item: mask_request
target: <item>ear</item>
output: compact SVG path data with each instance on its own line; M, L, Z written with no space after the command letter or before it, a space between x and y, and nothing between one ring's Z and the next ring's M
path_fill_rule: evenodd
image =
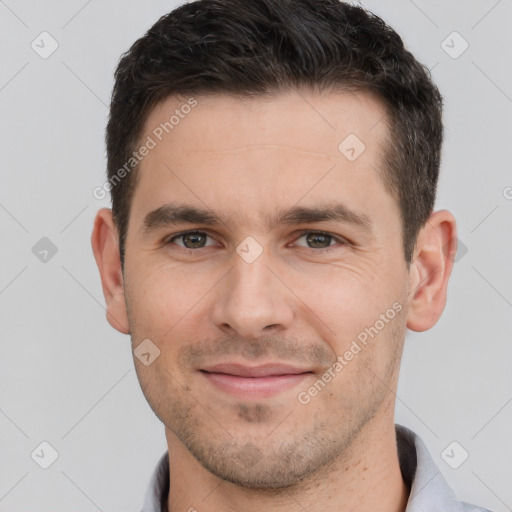
M107 208L103 208L98 211L95 220L91 240L92 247L95 259L100 273L103 291L106 303L106 317L111 326L123 334L129 334L129 326L124 291L124 284L120 258L117 229L114 223L111 210Z
M452 214L446 210L440 210L432 214L418 235L415 251L415 255L410 267L409 309L407 319L407 327L414 331L424 331L433 327L440 317L445 308L448 282L457 250L457 244L456 221Z

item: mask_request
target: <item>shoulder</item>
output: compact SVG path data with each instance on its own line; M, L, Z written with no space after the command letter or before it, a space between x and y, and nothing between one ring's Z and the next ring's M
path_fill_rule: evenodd
M460 504L460 512L493 512L490 510L485 508L479 507L475 505L464 502L459 502Z

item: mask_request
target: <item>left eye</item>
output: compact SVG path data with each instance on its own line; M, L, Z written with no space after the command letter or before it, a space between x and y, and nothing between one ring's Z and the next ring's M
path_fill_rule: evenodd
M302 233L298 240L305 238L306 244L308 245L298 244L298 245L303 247L307 247L315 249L322 249L330 247L333 241L335 246L337 242L341 242L343 241L332 235L322 232L314 232L308 231Z

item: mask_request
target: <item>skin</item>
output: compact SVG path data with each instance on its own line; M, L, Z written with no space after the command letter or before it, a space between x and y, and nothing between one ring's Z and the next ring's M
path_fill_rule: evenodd
M456 245L456 223L448 210L434 212L420 232L411 266L406 264L402 250L400 214L396 200L385 187L378 173L387 130L384 105L369 93L323 93L290 91L269 97L244 100L230 96L198 98L198 105L142 161L129 219L124 273L119 260L118 234L109 208L98 211L91 240L107 305L107 319L118 331L131 335L133 349L149 338L161 353L148 367L134 357L138 379L151 408L164 424L170 456L170 489L167 511L276 511L405 510L409 492L401 477L395 441L394 408L399 368L406 330L423 331L433 327L443 311ZM254 366L270 362L288 363L311 371L297 385L266 398L236 397L213 386L199 369L225 361ZM372 224L371 233L352 223L335 220L288 225L266 222L277 210L300 206L320 206L330 202L342 202L350 209L365 214ZM219 212L226 222L211 226L199 224L160 225L147 232L143 219L150 212L171 201ZM351 347L351 343L397 302L402 308L306 405L298 400L298 394L308 390ZM141 141L184 102L171 96L150 112ZM352 132L365 144L366 150L351 163L337 147ZM235 250L248 236L256 240L263 252L250 264ZM186 249L184 238L170 238L189 229L203 232L198 248ZM300 233L304 229L330 234L317 242Z

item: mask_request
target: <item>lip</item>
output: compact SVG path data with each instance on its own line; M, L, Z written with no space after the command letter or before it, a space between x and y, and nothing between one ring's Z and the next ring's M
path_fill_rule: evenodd
M295 375L312 371L311 370L298 368L291 365L276 363L271 363L258 366L249 366L233 363L223 363L203 368L201 370L211 373L220 373L243 377L251 377L255 378L260 377L265 377L287 375Z
M312 374L311 370L299 368L284 364L267 364L253 367L237 364L224 363L211 366L201 369L200 373L216 388L238 398L248 399L253 398L266 398L292 388L307 377Z

